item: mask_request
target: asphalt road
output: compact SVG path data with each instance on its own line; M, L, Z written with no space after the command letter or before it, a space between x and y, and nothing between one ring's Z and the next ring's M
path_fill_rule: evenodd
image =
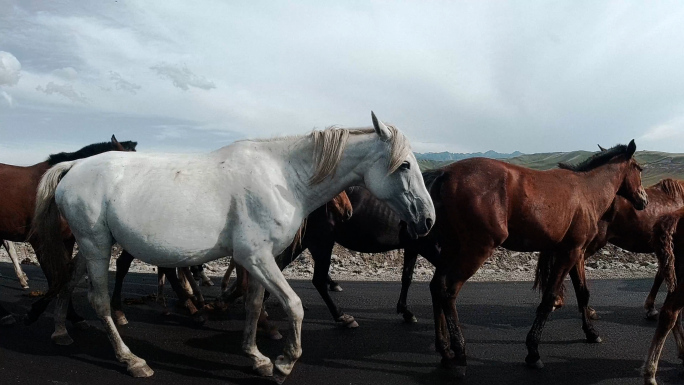
M585 344L572 290L568 290L567 307L553 313L544 333L540 351L546 366L541 370L530 370L522 363L526 353L524 341L534 316L539 294L531 290L531 283L467 283L457 301L467 345L469 367L466 379L455 382L466 384L641 384L639 370L653 334L655 322L645 320L642 303L650 286L649 280L591 280L592 304L602 317L596 324L604 342L600 344ZM71 330L76 343L67 347L51 345L49 338L52 330L51 313L32 326L19 325L0 329L0 384L259 384L274 384L273 380L256 377L250 373L250 363L240 350L244 310L235 305L227 316L214 316L201 328L192 327L188 318L180 314L162 317L160 306L148 300L143 304L125 306L130 325L120 328L123 339L134 353L146 360L156 374L150 379L135 379L128 376L124 365L116 362L109 342L87 301L85 284L75 292L76 307L95 326L85 331ZM292 280L292 285L307 307L303 328L303 355L285 384L438 384L454 382L438 367L439 355L435 353L429 291L426 283L415 283L409 295L410 305L419 320L418 324L406 325L394 311L400 286L399 282L342 282L343 292L333 294L345 311L355 316L361 327L352 330L337 328L311 283ZM16 314L24 314L32 301L20 287L9 264L0 263L0 301ZM658 378L661 384L684 382L671 336L664 350ZM154 275L132 273L126 278L124 297L139 298L156 290ZM260 337L259 348L271 358L280 354L283 342ZM272 319L285 330L284 313L273 298L266 303ZM46 288L40 269L30 266L26 269L33 289ZM204 292L210 297L217 295L219 289L215 286Z

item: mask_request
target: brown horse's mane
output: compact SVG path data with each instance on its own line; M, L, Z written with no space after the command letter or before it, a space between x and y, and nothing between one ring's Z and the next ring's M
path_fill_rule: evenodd
M77 151L68 153L64 152L49 155L49 156L46 160L50 166L54 165L61 162L76 160L81 159L116 149L115 148L112 142L102 142L88 145ZM123 141L118 143L127 151L134 151L138 142L131 141Z
M619 144L607 150L598 152L587 159L575 165L568 164L561 161L558 165L559 168L577 172L586 172L592 170L609 162L613 157L628 153L628 146Z
M666 194L670 197L674 199L679 198L684 198L684 187L680 181L669 178L667 178L660 181L654 185L649 188L653 188L658 189Z

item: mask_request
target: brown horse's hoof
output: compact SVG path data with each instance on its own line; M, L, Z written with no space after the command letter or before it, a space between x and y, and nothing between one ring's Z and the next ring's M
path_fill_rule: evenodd
M151 377L154 373L154 371L147 365L145 361L144 362L143 360L141 364L137 364L133 366L128 367L128 371L130 375L136 378L142 378Z
M0 326L11 326L15 324L17 322L14 316L10 314L1 318L0 319Z
M413 314L409 313L404 313L403 316L405 323L411 324L416 323L418 322L416 317Z
M647 309L646 319L651 320L656 320L658 319L659 311L655 309L649 309L648 311Z
M123 312L119 310L116 310L113 315L114 320L117 326L124 326L128 324L127 318Z
M256 367L253 368L253 369L257 375L264 377L269 377L273 376L273 364L272 362L268 362L263 365Z
M90 326L86 320L82 320L75 323L73 325L76 329L82 331L90 329Z
M342 292L343 290L339 284L329 285L329 291L336 292Z
M597 336L587 336L587 342L590 343L600 343L602 342L602 338L600 336L596 335Z
M544 365L541 359L537 359L536 361L532 362L526 362L527 366L533 369L541 369L545 366Z
M355 321L354 317L346 314L344 314L338 318L336 322L341 322L343 326L350 329L352 328L356 328L360 325Z
M66 331L64 334L54 332L51 337L51 340L54 344L62 346L67 346L73 344L73 340Z
M588 315L589 319L593 320L597 320L600 319L600 318L595 309L589 307L587 309L588 311Z

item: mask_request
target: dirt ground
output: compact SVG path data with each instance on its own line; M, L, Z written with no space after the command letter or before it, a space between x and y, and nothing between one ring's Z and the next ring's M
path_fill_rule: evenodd
M403 252L398 250L375 254L352 252L336 244L333 252L331 274L335 280L400 281L403 261ZM590 258L586 266L588 279L625 278L648 278L656 275L657 263L654 255L631 253L612 245L608 245ZM471 279L475 281L533 281L538 253L514 252L499 248L494 254ZM306 250L284 273L287 278L311 279L313 272L313 260ZM429 281L434 271L433 266L420 256L414 272L414 281ZM222 276L230 262L228 257L205 264L209 276ZM29 244L15 244L23 264L38 264ZM130 270L138 272L156 272L156 267L135 260ZM112 252L115 257L111 259L110 269L115 271L115 259L120 253L120 247L115 245ZM0 262L10 262L10 260L3 247L0 252Z

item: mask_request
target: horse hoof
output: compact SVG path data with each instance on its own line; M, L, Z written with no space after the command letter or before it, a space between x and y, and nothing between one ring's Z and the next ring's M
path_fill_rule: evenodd
M277 384L281 385L286 379L288 375L289 374L285 374L276 364L273 374L274 380L275 380ZM279 356L277 360L282 360L283 356Z
M410 314L411 315L406 314L403 316L405 323L413 324L418 322L416 317L414 315Z
M644 379L644 384L647 385L657 385L655 378L647 378L649 379Z
M532 363L527 363L527 366L534 369L541 369L545 366L544 365L541 359L538 359L538 360Z
M649 309L651 310L648 310L646 315L646 319L651 320L657 320L658 318L659 311L654 309Z
M63 334L53 334L51 337L52 342L57 345L63 346L67 346L73 344L73 339L67 334L69 333L65 333Z
M132 376L136 378L142 378L151 377L154 373L154 372L143 360L143 363L128 368L128 371L131 375Z
M602 338L600 336L596 335L592 336L587 336L587 342L590 343L600 343L602 342Z
M268 362L263 365L258 366L253 368L256 373L260 376L265 377L269 377L273 376L273 364L270 362Z
M269 339L274 340L281 340L283 337L281 333L277 330L274 330L268 333L268 335Z
M214 282L210 280L209 280L204 281L203 279L202 283L202 287L203 286L207 287L214 286Z
M16 320L13 315L10 314L6 316L1 318L0 319L0 325L3 326L11 326L15 324L16 322Z
M600 318L595 309L594 309L590 307L588 309L588 318L592 320L599 320Z
M128 324L129 323L127 320L126 316L122 313L118 314L115 314L115 321L116 325L120 326L124 326Z
M87 330L91 327L90 326L86 320L82 320L75 323L73 325L76 329L82 331Z
M329 287L329 291L336 292L342 292L343 290L340 285L332 285Z
M352 328L356 328L360 325L355 321L354 317L346 314L343 314L343 315L339 317L337 321L342 323L342 327L343 326L350 329Z

